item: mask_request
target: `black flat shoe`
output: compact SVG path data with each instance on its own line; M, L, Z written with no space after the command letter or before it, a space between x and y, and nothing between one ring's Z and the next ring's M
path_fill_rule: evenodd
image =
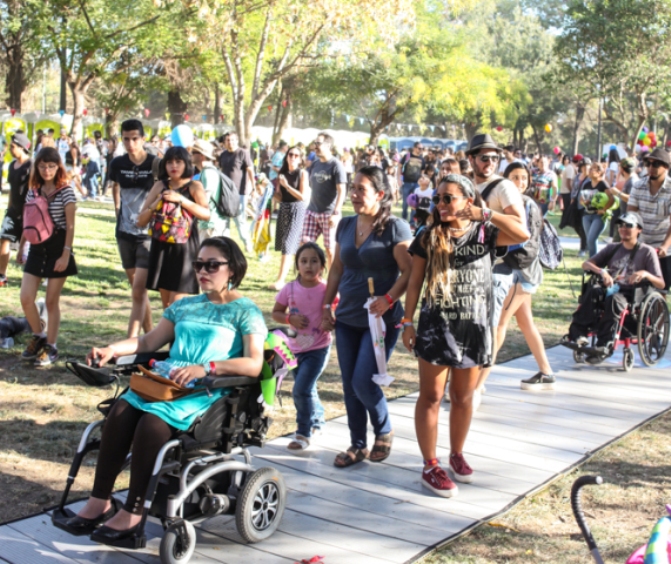
M92 541L111 546L135 549L144 547L146 543L146 538L144 534L143 528L141 528L142 522L135 526L124 530L116 530L104 525L94 530L90 537Z
M118 510L116 498L111 497L111 506L106 512L95 518L89 519L76 515L66 520L60 521L54 521L55 526L64 530L73 535L78 536L89 535L95 531L102 523L113 517Z

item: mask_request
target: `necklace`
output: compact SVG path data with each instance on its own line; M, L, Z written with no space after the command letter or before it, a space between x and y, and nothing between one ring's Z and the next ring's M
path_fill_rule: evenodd
M460 232L464 231L470 227L471 223L470 220L467 225L463 227L458 228L454 228L450 227L448 228L450 232Z
M369 232L372 227L372 225L367 226L365 229L360 228L359 225L359 220L357 217L357 222L358 234L360 237L362 236L367 229Z

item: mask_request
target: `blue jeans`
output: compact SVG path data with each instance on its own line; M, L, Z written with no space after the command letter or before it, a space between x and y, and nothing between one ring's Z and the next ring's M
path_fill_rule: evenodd
M317 381L323 372L329 360L331 345L326 347L297 354L298 365L294 372L293 400L296 408L297 434L310 438L313 429L320 429L325 425L324 410L319 398L317 390Z
M407 221L408 217L408 208L407 199L409 195L413 193L415 189L420 185L415 182L404 182L401 188L402 204L402 218Z
M376 437L391 432L392 428L385 396L379 385L372 381L373 375L378 372L369 327L363 328L355 327L336 321L335 329L336 345L341 374L352 447L362 449L367 447L367 423L369 415ZM386 357L388 362L400 331L392 325L386 325L385 346Z
M545 202L547 203L539 203L538 205L541 211L542 215L542 216L544 219L547 214L549 209L549 202Z
M251 239L249 231L246 221L246 195L240 195L239 215L226 219L226 226L224 230L224 233L227 237L231 228L231 221L235 223L240 237L245 247L249 247L251 244Z
M593 214L586 214L582 216L583 229L584 229L587 241L587 248L589 257L591 257L598 253L598 237L602 234L605 229L606 225L602 216L595 213Z

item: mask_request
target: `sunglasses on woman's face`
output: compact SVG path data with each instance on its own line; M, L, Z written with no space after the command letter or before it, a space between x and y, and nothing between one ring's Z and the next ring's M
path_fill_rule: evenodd
M196 273L200 272L204 267L206 272L210 274L218 272L221 266L230 264L228 262L222 261L205 261L195 260L197 261L192 261L192 265Z
M442 202L447 205L451 204L453 200L457 200L463 198L463 196L447 194L442 194ZM439 205L441 202L441 195L435 195L431 198L434 205Z
M288 156L290 158L300 158L301 156L300 154L294 153L289 153Z

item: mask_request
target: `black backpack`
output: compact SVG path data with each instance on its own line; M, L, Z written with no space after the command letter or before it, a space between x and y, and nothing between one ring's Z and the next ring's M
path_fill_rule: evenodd
M504 258L504 262L513 269L521 270L529 267L538 256L543 220L540 210L535 202L529 196L523 195L528 230L530 235L529 240L525 243L508 247L508 251Z
M220 195L216 205L219 214L224 217L235 217L239 214L240 196L239 191L231 179L218 169L216 169L220 178Z

